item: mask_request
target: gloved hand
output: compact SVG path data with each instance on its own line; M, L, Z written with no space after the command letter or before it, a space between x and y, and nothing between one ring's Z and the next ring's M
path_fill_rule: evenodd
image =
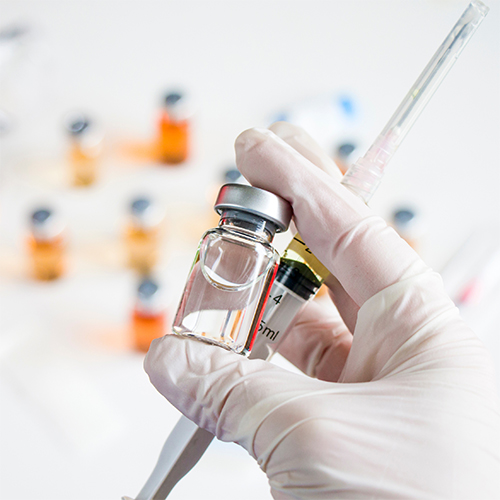
M236 141L237 166L246 178L255 186L274 192L292 203L296 226L308 246L338 280L331 295L338 309L326 312L315 301L306 306L279 351L309 376L293 373L264 361L253 360L195 340L169 335L153 342L144 365L154 386L183 414L224 441L235 441L247 449L267 474L274 499L470 499L500 499L500 414L491 361L476 335L464 324L450 299L446 296L440 279L391 228L339 182L315 166L330 161L303 131L287 124L275 124L272 131L255 129L244 132Z

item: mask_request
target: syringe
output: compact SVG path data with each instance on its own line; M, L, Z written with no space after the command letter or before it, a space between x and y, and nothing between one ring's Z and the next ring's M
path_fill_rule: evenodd
M348 170L340 182L367 203L377 189L385 172L385 168L408 132L490 9L478 0L473 0L464 12L418 78L386 125L364 156L358 159ZM297 233L283 254L275 282L272 288L255 343L250 358L268 359L277 350L295 316L307 301L314 297L322 284L331 274L312 253L300 236Z

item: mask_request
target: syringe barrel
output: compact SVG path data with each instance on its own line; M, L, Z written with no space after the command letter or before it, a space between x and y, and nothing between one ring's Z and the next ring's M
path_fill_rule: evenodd
M466 9L415 82L366 154L351 166L344 176L342 183L367 203L378 187L387 165L403 140L425 107L490 9L478 0L473 0Z
M250 354L250 359L260 359L269 360L276 351L287 334L289 329L293 324L294 319L302 308L315 293L307 294L302 296L295 293L283 283L275 281L271 290L268 302L262 319L257 332L252 350Z

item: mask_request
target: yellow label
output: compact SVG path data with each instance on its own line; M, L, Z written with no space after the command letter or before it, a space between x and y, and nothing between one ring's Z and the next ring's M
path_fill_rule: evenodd
M284 257L288 257L288 251L293 252L301 257L303 260L320 279L323 280L327 278L330 272L317 258L312 252L303 240L298 233L297 233L292 240L288 246L284 253Z

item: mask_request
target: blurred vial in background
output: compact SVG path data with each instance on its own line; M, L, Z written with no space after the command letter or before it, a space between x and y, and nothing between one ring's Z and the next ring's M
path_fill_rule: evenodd
M360 155L356 143L353 141L347 141L339 144L335 147L333 158L335 162L343 174L345 174L349 167L357 160Z
M393 211L392 217L390 223L396 231L414 250L419 251L423 234L423 224L420 215L413 208L403 207Z
M146 197L140 197L135 199L130 203L128 217L128 221L125 232L128 265L132 268L143 274L149 274L158 262L161 233L161 227L164 217L163 213L152 200Z
M249 184L240 172L236 167L237 166L231 166L224 170L223 175L223 180L222 184L232 183L243 184Z
M32 262L33 275L37 279L47 281L59 278L65 272L65 250L66 244L63 232L64 230L64 224L58 215L56 215L51 209L43 207L38 209L32 213L30 221L30 235L28 239L28 247Z
M287 201L269 192L246 185L236 184L226 184L221 189L214 207L220 215L219 226L204 233L201 240L179 304L172 328L175 333L196 338L245 355L251 350L279 263L279 255L271 244L276 232L286 231L292 216L292 209Z
M230 165L223 170L219 175L218 178L212 187L211 186L207 193L208 202L210 206L210 228L217 226L221 217L213 209L213 205L216 200L221 187L226 184L242 184L249 185L248 181L243 176L236 167L235 165Z
M152 341L170 332L166 330L168 324L164 294L158 283L150 277L144 277L137 288L135 305L132 316L132 330L133 344L135 349L143 352L147 352Z
M80 114L71 116L67 119L66 128L69 139L69 162L71 166L73 183L76 186L87 186L93 184L96 180L99 157L102 151L102 134L87 116Z
M183 93L177 92L173 92L165 95L161 112L158 124L158 158L160 162L167 164L178 164L184 162L188 158L190 150L190 125L191 112L190 105L187 98Z

